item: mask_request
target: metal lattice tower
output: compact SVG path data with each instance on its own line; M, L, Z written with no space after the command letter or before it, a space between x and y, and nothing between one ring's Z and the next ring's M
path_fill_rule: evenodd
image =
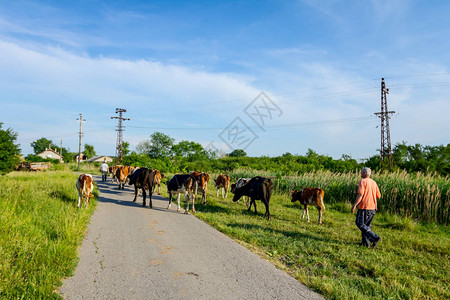
M392 172L393 166L391 148L390 132L389 123L389 114L395 113L395 111L388 111L387 104L387 99L386 95L389 93L389 89L386 89L385 84L384 78L382 78L381 85L381 112L374 113L381 119L381 150L380 148L381 166L383 170L388 167Z
M119 164L123 164L123 150L122 146L123 140L123 136L122 132L124 131L125 126L122 125L122 122L126 120L131 120L128 118L123 118L122 115L127 110L120 108L116 108L116 114L119 113L119 117L111 117L111 119L118 119L118 123L116 131L117 131L116 151L117 163Z

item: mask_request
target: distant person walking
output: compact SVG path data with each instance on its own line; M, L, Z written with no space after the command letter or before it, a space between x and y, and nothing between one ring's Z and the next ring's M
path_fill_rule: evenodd
M381 197L380 191L376 182L370 178L371 172L371 168L364 167L361 171L362 180L359 182L357 196L350 213L353 214L358 204L358 209L355 222L357 227L361 230L362 238L362 245L368 247L375 247L381 240L381 238L371 230L372 221L377 210L377 198Z
M105 160L100 167L100 170L102 174L102 181L105 182L107 178L108 170L108 165Z

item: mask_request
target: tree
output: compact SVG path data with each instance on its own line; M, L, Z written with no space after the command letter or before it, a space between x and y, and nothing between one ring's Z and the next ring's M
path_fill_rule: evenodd
M159 132L155 132L150 136L150 140L147 140L138 144L137 149L138 152L147 154L152 158L160 158L167 157L171 156L172 152L172 148L174 144L174 139L167 135L163 133Z
M247 155L247 153L242 149L236 149L234 150L230 153L227 155L230 157L246 157Z
M20 150L19 146L15 144L17 137L17 133L13 132L10 128L3 130L2 127L3 123L0 122L0 173L4 174L13 170L20 160L19 156L20 154Z
M30 144L33 149L35 155L36 155L44 151L48 148L53 148L57 147L53 142L53 141L47 139L43 137L37 140L38 141L33 142Z
M129 143L124 141L122 144L122 150L123 156L125 156L129 154L130 153L129 146L130 148L130 144Z
M207 153L201 144L191 141L182 141L172 147L172 152L175 156L187 158L190 161L200 160L206 158L207 158Z
M83 153L85 157L90 158L95 156L96 154L95 149L94 151L94 146L87 144L85 144L84 147Z

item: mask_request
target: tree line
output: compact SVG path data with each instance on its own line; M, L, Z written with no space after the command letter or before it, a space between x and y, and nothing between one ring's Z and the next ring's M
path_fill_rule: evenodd
M374 155L359 162L345 153L338 160L326 155L321 155L309 148L304 155L287 153L276 157L263 156L259 157L249 157L243 149L236 149L229 153L224 155L210 149L206 149L199 143L185 140L175 143L175 139L161 132L155 132L147 139L138 144L135 151L129 151L130 143L123 142L124 165L144 166L158 169L164 172L187 172L193 170L199 170L225 172L240 168L274 171L281 175L289 175L320 170L329 170L335 172L348 172L367 166L376 171L380 170L381 162L380 155ZM405 170L409 172L435 173L445 176L450 175L450 144L437 146L409 145L404 141L393 146L392 154L394 170ZM15 143L18 135L11 128L3 130L0 122L0 173L10 172L19 163L20 149ZM59 147L52 141L44 137L30 143L34 153L27 156L25 161L41 161L46 160L35 155L50 147L63 154L64 162L73 161L78 152L72 152L68 149ZM85 143L83 152L86 157L90 158L96 155L94 146Z

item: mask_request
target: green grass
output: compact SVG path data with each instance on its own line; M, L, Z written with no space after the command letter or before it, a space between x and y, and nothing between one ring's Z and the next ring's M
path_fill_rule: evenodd
M351 204L343 202L330 204L325 191L325 200L326 210L323 215L324 223L318 226L318 210L310 206L311 224L301 219L302 209L298 203L291 203L287 194L276 193L271 199L270 210L273 219L269 222L264 217L264 205L257 200L258 215L248 211L242 201L238 204L232 202L232 192L226 200L215 196L216 192L212 181L210 181L206 207L198 203L196 216L239 242L293 276L306 285L330 299L450 299L450 266L449 262L450 246L450 234L447 226L430 223L419 223L408 218L387 214L377 213L372 229L384 239L375 249L369 249L359 246L361 235L355 224L355 215L350 214Z
M61 298L56 290L61 284L64 277L71 275L77 265L77 249L80 245L84 236L90 217L95 209L96 200L92 198L88 209L80 209L76 207L78 196L75 185L78 174L68 171L48 171L44 172L14 172L0 178L0 299L46 299Z

